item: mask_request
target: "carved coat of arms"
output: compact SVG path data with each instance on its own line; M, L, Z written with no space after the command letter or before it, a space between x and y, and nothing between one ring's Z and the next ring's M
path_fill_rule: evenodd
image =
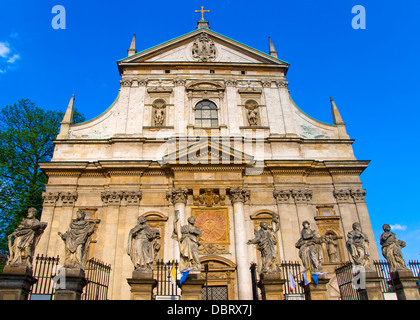
M216 57L216 48L214 44L213 40L210 39L207 34L203 32L194 42L192 48L192 54L193 58L199 61L206 62L213 61Z

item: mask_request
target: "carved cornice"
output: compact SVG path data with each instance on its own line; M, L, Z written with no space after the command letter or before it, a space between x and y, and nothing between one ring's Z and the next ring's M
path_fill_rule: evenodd
M184 203L184 205L187 201L188 195L188 189L179 187L167 192L166 195L167 200L172 203L174 204L177 203Z
M235 188L231 188L229 194L230 201L233 203L240 202L245 203L249 200L250 196L250 192L248 189L241 187L237 187Z

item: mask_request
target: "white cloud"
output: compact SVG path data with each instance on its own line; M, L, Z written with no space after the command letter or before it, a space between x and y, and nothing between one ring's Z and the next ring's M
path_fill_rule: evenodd
M0 57L6 58L10 53L11 50L9 46L10 46L9 43L5 42L0 42Z
M7 63L11 63L11 64L15 62L16 60L20 59L20 55L18 54L14 54L13 56L9 57L9 60L8 58Z
M391 229L391 231L394 230L400 230L404 231L408 228L407 227L406 225L394 224L396 225L390 225Z

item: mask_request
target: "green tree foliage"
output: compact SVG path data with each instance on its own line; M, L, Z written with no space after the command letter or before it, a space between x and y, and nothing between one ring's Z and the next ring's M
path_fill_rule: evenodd
M54 150L53 140L57 137L64 114L59 111L43 110L29 100L20 100L12 106L7 106L0 110L0 242L0 251L5 251L7 247L7 237L19 224L22 219L26 217L28 208L35 207L40 215L42 207L42 193L48 177L38 168L38 163L50 161ZM79 123L85 121L84 116L74 111L73 123Z

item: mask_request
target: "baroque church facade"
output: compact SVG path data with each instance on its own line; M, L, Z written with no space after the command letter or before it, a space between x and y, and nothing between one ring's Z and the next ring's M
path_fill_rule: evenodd
M349 137L335 102L331 99L333 123L329 124L315 120L297 107L290 96L287 79L289 63L280 60L270 39L269 52L265 53L233 40L210 29L207 21L200 20L195 31L137 53L134 36L126 58L118 61L121 87L115 102L98 117L80 124L72 124L74 96L70 101L55 143L55 150L51 162L39 164L48 177L41 220L48 223L36 253L64 257L64 246L59 236L75 218L77 210L82 209L95 227L88 255L112 265L108 298L113 299L130 299L130 287L127 281L134 268L127 251L127 238L140 216L145 217L149 227L159 230L160 236L156 258L165 261L180 258L177 243L172 237L175 209L183 225L189 217L193 217L202 232L199 254L201 262L209 265L209 285L226 287L228 299L252 299L250 264L255 261L260 264L261 256L256 246L247 244L263 221L270 223L273 216L278 216L279 229L277 233L277 261L299 261L299 252L295 245L299 238L303 222L307 220L318 235L331 240L333 245L322 243L322 264L330 279L329 296L333 299L339 296L334 282L334 268L351 259L346 249L346 235L357 221L370 240L371 260L379 259L360 177L370 161L356 160L352 147L354 141Z

